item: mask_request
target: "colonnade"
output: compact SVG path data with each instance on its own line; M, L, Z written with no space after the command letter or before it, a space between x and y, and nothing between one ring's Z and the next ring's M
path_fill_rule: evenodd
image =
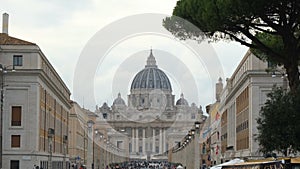
M199 169L200 167L200 123L196 121L194 129L191 129L181 142L179 143L169 152L168 161L174 163L180 163L187 169Z
M161 154L167 151L166 129L164 128L148 128L142 128L136 127L138 128L131 128L131 146L132 148L131 153L137 153L146 155L148 151L149 151L155 154ZM142 132L139 132L139 130L142 130ZM158 147L158 153L157 150L157 145ZM157 135L157 131L158 129L158 133ZM142 149L139 148L142 147ZM148 130L147 132L145 131Z

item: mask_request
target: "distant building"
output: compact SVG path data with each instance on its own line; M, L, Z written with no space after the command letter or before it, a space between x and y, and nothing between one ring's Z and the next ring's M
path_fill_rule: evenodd
M90 151L88 154L88 144L91 144L92 140L88 136L88 132L89 134L87 123L90 119L89 114L93 113L92 112L88 113L88 110L85 109L80 107L77 103L72 101L71 103L72 107L70 111L69 118L69 157L71 164L71 166L76 166L87 165L88 157L89 156L90 158Z
M109 127L105 132L108 140L118 147L128 150L130 159L152 159L167 160L168 156L167 151L180 142L187 133L189 129L193 126L195 121L201 119L203 113L201 108L197 107L195 103L189 104L182 94L176 102L174 101L175 97L172 93L172 86L168 77L156 64L156 60L151 50L144 69L137 73L133 79L128 97L128 105L123 101L120 92L110 108L105 102L100 108L97 108L96 112L99 116L97 119L96 126L100 126L107 123Z
M70 100L70 91L55 70L41 50L36 44L16 38L12 37L8 35L8 15L4 13L3 33L0 33L0 42L1 86L3 90L1 105L3 105L2 113L3 115L2 125L3 129L3 147L2 151L3 155L2 164L2 168L8 169L11 168L17 169L18 168L31 168L35 165L40 167L47 168L49 161L52 161L52 168L62 169L68 159L68 117L71 106L69 102ZM49 147L52 147L52 157L51 155Z
M220 99L220 95L222 91L223 87L223 83L221 78L220 77L217 84L216 82L216 102L206 106L206 111L208 115L209 115L204 124L201 131L200 138L200 149L201 165L203 166L207 166L207 167L215 165L221 163L221 155L220 151L221 147L220 130L220 114L219 109Z

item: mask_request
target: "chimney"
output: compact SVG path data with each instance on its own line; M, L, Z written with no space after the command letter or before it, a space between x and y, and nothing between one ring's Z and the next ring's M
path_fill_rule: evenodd
M8 34L8 23L9 15L6 13L4 13L3 16L2 31L2 33Z
M222 78L220 77L218 81L218 83L216 83L216 101L219 102L220 100L220 96L223 89L223 87Z

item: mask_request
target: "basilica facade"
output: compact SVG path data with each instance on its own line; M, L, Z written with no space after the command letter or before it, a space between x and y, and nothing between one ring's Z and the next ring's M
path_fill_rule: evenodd
M201 106L197 107L195 103L189 104L182 93L179 99L175 103L175 95L172 94L172 86L168 77L161 69L159 69L152 51L151 50L146 62L145 68L138 72L133 79L126 104L120 93L118 95L111 106L104 102L101 107L97 107L95 113L97 116L95 129L101 136L100 145L102 142L102 146L107 146L108 143L118 149L125 151L130 159L167 159L169 150L170 149L181 141L187 133L193 126L195 121L198 121L202 118L203 114Z

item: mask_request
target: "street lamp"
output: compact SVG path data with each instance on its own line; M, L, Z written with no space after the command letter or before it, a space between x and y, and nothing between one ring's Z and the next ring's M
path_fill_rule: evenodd
M195 133L195 129L191 129L191 135L194 135Z
M195 148L194 146L195 155L194 162L195 160L194 164L194 168L199 168L200 166L200 144L199 146L200 142L200 128L201 122L197 121L196 121L194 125L195 130L194 131L195 135L194 133L195 141L194 139L194 144ZM205 117L202 117L202 122L203 124L205 120Z
M98 155L99 151L98 153L98 148L97 143L95 148L95 143L98 139L98 135L102 136L101 135L100 132L96 129L93 134L93 167L96 168L94 167L99 166L98 159ZM95 157L96 157L96 161L95 162ZM95 154L95 150L96 148L96 152ZM95 139L96 136L96 141ZM95 155L96 153L96 156Z
M95 124L94 121L90 120L87 122L87 125L89 129L89 131L92 130L92 161L91 168L94 169L94 136L93 125Z
M49 151L48 165L48 169L52 169L52 142L55 132L53 128L48 128L48 137Z
M272 73L272 76L270 77L275 78L276 76L276 72L279 72L281 75L282 80L283 78L283 84L282 88L285 90L289 89L288 88L288 81L287 77L288 79L288 74L286 72L284 68L282 69L274 69Z
M1 92L0 96L1 98L0 119L0 149L0 168L2 168L2 164L3 150L2 143L3 145L3 114L4 98L4 85L5 87L4 78L4 74L6 74L8 70L9 67L12 67L11 71L14 72L15 70L15 69L14 65L5 66L1 64L0 63L1 80Z
M198 121L195 122L195 128L197 132L200 128L200 124L202 124Z

